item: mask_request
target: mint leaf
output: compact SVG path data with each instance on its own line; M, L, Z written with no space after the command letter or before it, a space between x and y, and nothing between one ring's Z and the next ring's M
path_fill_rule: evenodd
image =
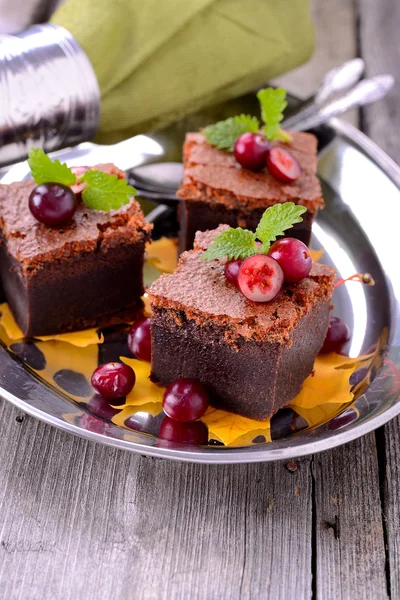
M255 254L256 254L257 250L254 243L255 241L255 236L253 232L240 228L230 228L217 236L207 250L201 255L201 260L211 261L217 259L221 259L225 257L231 259L246 258Z
M93 209L107 211L120 208L124 205L129 203L130 199L136 195L136 190L132 187L128 185L125 179L119 179L116 174L112 175L96 170L89 170L82 176L81 181L87 183L87 187L82 191L82 199L85 205Z
M231 117L227 119L208 126L202 132L209 143L219 149L226 149L231 152L233 151L234 145L239 136L247 132L257 133L260 126L258 119L249 115L240 114L239 116Z
M300 215L307 211L304 206L298 206L291 202L287 202L283 204L277 204L270 207L265 211L259 223L254 236L264 244L257 250L261 253L267 253L272 242L275 241L278 236L282 236L286 230L290 228L296 223L302 222L302 218Z
M53 161L46 155L42 149L30 148L28 155L28 163L32 173L32 176L36 184L49 183L57 183L69 186L76 183L76 176L66 164L62 163L58 160Z
M286 91L282 88L266 88L258 91L257 96L260 103L261 113L262 119L265 124L264 127L264 133L268 140L279 139L283 141L290 141L290 136L281 129L279 125L283 118L283 113L287 105L286 96Z
M285 230L289 229L296 223L302 222L301 214L307 211L305 207L296 205L292 202L274 205L265 210L262 216L255 233L245 229L239 228L231 228L224 231L216 237L210 246L201 256L201 260L213 261L212 260L225 258L232 259L244 259L255 254L267 253L271 244L278 236L282 236ZM262 246L255 246L256 238L262 242Z

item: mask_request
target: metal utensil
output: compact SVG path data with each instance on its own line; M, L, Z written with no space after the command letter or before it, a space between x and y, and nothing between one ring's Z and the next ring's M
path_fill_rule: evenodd
M348 61L339 66L334 68L326 73L320 86L312 97L304 102L302 108L285 120L282 125L288 129L292 129L295 124L303 120L318 110L318 107L325 103L335 95L348 89L357 83L362 75L365 67L364 61L360 58L356 58Z
M315 112L301 120L291 126L291 129L298 131L308 130L328 121L331 118L342 114L353 108L364 106L373 102L383 99L392 88L394 84L394 78L390 75L380 75L378 76L363 80L341 97L331 101L323 106L317 108ZM284 128L288 127L287 123L283 123Z
M0 167L11 164L26 157L31 146L40 146L47 152L78 143L93 137L98 127L100 111L100 92L96 77L90 62L82 49L70 33L62 27L51 24L34 26L16 35L0 35Z

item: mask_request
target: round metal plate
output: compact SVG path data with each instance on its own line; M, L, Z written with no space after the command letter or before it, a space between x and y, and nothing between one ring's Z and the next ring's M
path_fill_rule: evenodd
M129 431L110 422L103 434L85 429L81 420L87 413L84 407L46 384L4 348L0 346L0 394L25 412L55 426L89 439L115 447L145 454L179 460L206 463L237 463L287 459L325 450L348 442L375 429L400 413L400 274L395 246L400 222L400 169L374 143L353 127L343 121L335 120L317 131L321 151L319 169L326 205L313 228L315 246L325 248L323 261L334 265L343 278L358 272L370 272L377 284L372 288L351 283L341 286L335 293L335 314L340 315L350 325L352 336L349 346L350 356L356 357L373 347L378 349L376 363L370 374L369 383L363 394L340 414L330 421L275 441L243 447L193 447L177 444L160 445L157 437L141 432ZM132 167L142 162L179 161L184 132L229 115L254 109L254 100L250 96L186 120L152 136L140 136L139 151L132 156ZM61 153L62 158L72 163L93 164L98 161L100 151L103 160L105 150L89 143ZM149 214L161 231L170 226L166 207L158 207ZM27 177L28 171L25 162L10 169L3 180L8 182ZM147 139L148 147L158 147L153 156L145 150L140 155L140 144ZM106 158L118 164L118 152L110 146Z

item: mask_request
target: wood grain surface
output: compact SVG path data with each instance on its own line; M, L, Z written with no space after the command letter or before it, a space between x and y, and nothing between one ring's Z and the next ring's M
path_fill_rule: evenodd
M399 419L377 432L331 452L289 463L223 466L181 464L134 455L87 442L34 420L0 399L0 527L0 599L9 600L208 599L354 600L400 598L399 464L400 454ZM397 0L339 0L324 2L312 0L319 46L311 63L284 78L284 84L292 91L309 95L327 69L361 52L367 63L367 74L390 71L400 79L398 28L400 6ZM396 159L400 161L400 142L394 122L399 123L400 96L394 92L384 103L363 112L361 122L366 131Z

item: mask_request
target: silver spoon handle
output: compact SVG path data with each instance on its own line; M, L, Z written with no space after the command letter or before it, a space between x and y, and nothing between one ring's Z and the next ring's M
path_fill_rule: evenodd
M299 111L284 121L283 127L289 129L293 129L296 123L303 120L316 112L319 106L326 103L332 96L349 88L356 84L363 72L365 66L364 61L360 58L356 58L348 61L326 73L320 86L314 95Z
M326 74L319 89L315 95L314 102L319 105L321 105L328 101L328 99L337 93L345 90L356 84L361 77L365 67L364 61L360 58L354 58L333 69Z
M359 107L380 100L386 96L394 84L394 78L390 75L381 75L369 79L363 80L352 89L339 99L332 101L324 106L318 108L315 113L303 119L290 127L292 129L298 131L307 130L322 124L331 118L344 113L353 108ZM284 127L288 128L287 123L284 123Z

